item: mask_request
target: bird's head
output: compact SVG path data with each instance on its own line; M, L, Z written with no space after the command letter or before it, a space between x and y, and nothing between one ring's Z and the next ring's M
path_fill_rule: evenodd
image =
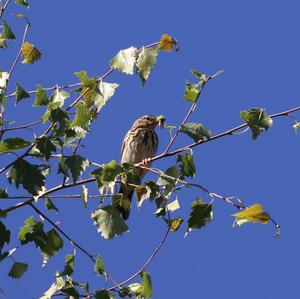
M133 126L134 127L146 127L150 128L155 129L158 124L161 127L163 127L165 119L166 118L162 115L156 116L145 115L140 118L136 120Z

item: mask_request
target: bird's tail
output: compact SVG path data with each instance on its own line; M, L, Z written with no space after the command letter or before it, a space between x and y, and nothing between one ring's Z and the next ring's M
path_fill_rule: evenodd
M135 189L130 187L123 184L121 184L119 191L119 193L123 194L123 198L120 204L117 205L117 208L121 215L124 220L126 220L129 218L130 212L131 201L133 196L134 190Z

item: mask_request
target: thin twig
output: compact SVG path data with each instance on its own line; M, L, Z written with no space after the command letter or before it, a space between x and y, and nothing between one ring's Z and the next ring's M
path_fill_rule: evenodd
M10 78L20 57L22 53L22 48L24 44L28 30L30 26L30 25L27 21L23 35L21 46L19 51L15 59L9 72L9 78Z
M54 222L38 208L34 206L32 202L28 203L34 211L45 219L58 231L67 239L77 248L86 255L95 263L96 261L93 254L90 253L85 249L81 246L75 241L67 234Z
M3 6L1 7L0 12L0 20L2 17L4 12L11 0L7 0Z
M200 140L197 142L195 142L170 152L164 152L152 158L148 158L149 162L151 162L167 157L173 156L189 149L197 146L201 144L207 143L225 136L232 135L234 134L231 134L242 129L248 127L248 124L245 123L240 125L220 133L210 137L210 138L204 140ZM269 115L272 119L275 118L283 116L288 116L289 114L300 110L300 106L281 112L270 115ZM135 166L139 166L143 164L142 162L137 164Z
M95 178L89 178L87 179L86 179L73 183L62 185L61 184L57 186L50 189L40 196L40 197L44 197L55 192L76 186L82 185L83 184L87 184L95 181ZM4 210L4 212L10 212L24 206L31 204L34 200L34 198L30 198L29 200L22 202L19 203Z

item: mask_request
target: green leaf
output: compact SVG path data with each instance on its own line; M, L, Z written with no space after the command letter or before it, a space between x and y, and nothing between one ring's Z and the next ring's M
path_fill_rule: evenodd
M46 196L45 205L48 211L49 210L55 210L56 212L60 211L58 209L51 200L47 197Z
M63 110L59 108L53 110L48 108L46 112L42 118L43 123L50 119L53 123L54 125L55 123L54 129L57 135L62 135L66 133L66 132L69 128L69 117L67 111Z
M182 177L194 177L196 172L196 169L193 158L193 154L189 153L182 155L178 155L177 159L177 163L179 163L180 171Z
M0 221L0 248L4 248L3 247L5 243L9 243L10 241L10 231L6 229L6 227L2 221ZM0 251L1 253L1 249Z
M199 84L191 84L191 83L187 81L185 85L185 92L184 97L187 101L192 102L196 102L199 96L200 92L199 88Z
M83 85L83 87L88 87L92 89L94 89L96 84L96 80L94 78L90 78L87 76L87 72L85 71L78 71L80 72L76 72L75 75L79 78Z
M176 179L179 178L180 174L180 173L177 166L176 165L166 169L168 170L164 173L168 176L175 178L175 179L172 179L167 177L163 175L160 176L157 182L157 185L162 186L166 186L170 188L173 188L175 185Z
M63 241L58 234L55 229L51 229L49 232L45 233L43 223L39 221L35 221L32 216L26 220L24 226L20 228L19 235L20 240L22 245L26 244L29 242L34 242L36 246L40 249L44 259L44 264L55 254L63 247Z
M124 73L132 75L134 71L135 61L136 63L137 49L134 47L130 47L130 48L119 51L118 53L110 62L111 67L115 68L119 70Z
M3 30L1 36L3 38L7 40L15 40L16 38L14 34L8 24L4 21L3 22Z
M105 273L104 265L103 264L102 258L99 254L97 257L97 258L94 268L94 270L97 274L102 275L106 274Z
M98 94L94 97L94 102L97 108L97 112L99 112L109 99L114 95L115 91L119 86L119 84L113 83L109 83L103 82L101 81L98 86L100 93L96 93Z
M38 83L37 88L36 95L35 102L34 100L33 106L44 106L49 104L49 100L46 93L45 89L40 85Z
M78 102L76 106L76 115L73 121L72 121L70 125L72 129L73 128L80 127L86 129L87 127L90 123L93 117L94 112L92 109L88 108L84 102Z
M36 47L36 46L28 42L24 42L21 49L21 54L24 58L22 62L24 64L31 64L33 63L41 58L41 53Z
M40 137L35 140L36 144L35 146L38 150L41 155L48 161L51 155L51 152L56 152L56 148L52 141L52 138L48 136L43 136L41 137Z
M5 140L0 142L0 154L12 152L14 152L18 150L20 150L30 145L32 143L21 138L15 137L17 138L11 138L5 139Z
M17 82L16 84L16 104L23 99L31 97L30 96Z
M152 297L152 287L151 278L149 274L147 272L143 271L141 274L141 281L142 291L141 293L143 298L148 299L146 298Z
M91 174L96 180L97 185L100 192L102 193L106 191L112 193L114 188L115 182L116 179L121 172L122 171L122 167L114 160L111 161L105 165L91 172Z
M6 107L6 98L4 94L1 94L1 87L0 89L0 110L1 108L3 112L4 111Z
M111 299L110 294L105 290L99 290L101 291L96 291L94 297L96 299Z
M268 129L272 126L273 122L271 117L261 108L252 108L252 109L245 111L241 111L240 114L241 118L245 121L251 130L252 132L252 139L255 140L261 132L262 132Z
M199 229L203 227L209 222L211 221L213 216L212 207L211 203L207 204L202 202L202 199L198 198L196 198L196 200L192 203L191 208L191 212L188 221L188 228L186 233L185 236L191 231L194 229Z
M68 166L66 165L64 157L60 157L58 165L58 172L57 172L58 174L61 173L65 176L68 177Z
M144 85L148 78L153 67L156 63L156 61L158 53L157 49L153 48L143 48L139 53L136 63L136 66L139 72L143 85Z
M13 165L10 170L7 174L8 180L10 184L13 183L15 184L17 188L21 185L30 193L35 196L40 194L44 190L45 186L45 177L40 169L39 165L30 164L26 160L22 159L18 159Z
M29 7L30 4L29 4L28 0L15 0L15 3L21 5Z
M100 208L92 213L91 216L94 221L94 224L98 226L98 230L105 239L110 239L114 237L115 236L123 234L123 233L128 231L128 228L126 224L120 216L120 214L118 210L110 205L107 206L103 208Z
M64 104L64 101L71 96L70 95L68 92L62 90L58 87L57 86L54 92L50 97L50 101L49 106L50 107L53 109L61 108Z
M89 161L79 155L74 155L70 156L65 159L65 163L69 169L70 169L74 184L76 182L78 178L86 168L89 164Z
M0 199L4 199L8 197L9 196L7 192L7 189L0 188Z
M189 123L180 126L179 132L181 132L189 136L196 142L201 141L199 140L209 139L209 138L211 135L211 131L204 127L202 124L198 123Z
M75 267L75 256L73 255L67 255L65 258L65 267L63 271L60 275L62 276L67 275L69 276L72 275Z
M27 271L28 267L28 264L25 263L15 262L14 263L8 274L11 277L17 279L15 278L19 278Z

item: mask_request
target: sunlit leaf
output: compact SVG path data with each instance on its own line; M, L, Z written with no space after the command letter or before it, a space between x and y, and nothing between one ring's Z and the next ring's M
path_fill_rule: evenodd
M6 90L7 85L9 78L9 73L7 72L0 72L0 94L4 94ZM3 106L2 104L1 106Z
M36 47L36 46L28 42L24 42L24 43L21 50L21 54L24 58L22 62L24 64L31 64L40 59L41 57L41 53Z
M53 109L60 108L64 105L64 101L71 96L70 95L68 92L64 91L58 87L57 86L54 92L50 97L50 101L49 106Z
M138 199L137 204L138 208L140 208L145 200L149 199L151 194L151 189L150 187L146 185L144 186L138 185L137 187L136 185L136 189L137 199Z
M188 81L187 81L185 85L185 90L184 97L187 101L192 102L196 102L198 98L200 93L199 84L193 84Z
M296 135L300 127L300 122L298 122L294 124L293 127L293 128L295 132Z
M252 132L252 139L255 140L261 132L262 132L268 129L272 126L273 122L271 117L261 108L252 108L252 109L245 111L241 111L240 114L241 118L245 121L251 130Z
M180 207L178 199L176 198L175 200L168 204L167 205L166 207L168 211L173 212L176 210L178 210Z
M119 51L117 55L112 59L110 63L112 67L117 69L127 74L128 74L132 75L134 72L134 68L136 60L137 53L137 49L134 47L130 47L130 48Z
M185 236L191 231L194 229L198 229L202 228L212 220L213 215L212 210L212 206L211 204L203 203L201 199L199 198L198 198L192 203L191 208L191 212L188 221L188 227Z
M118 210L110 205L107 206L103 208L100 208L92 213L91 216L94 221L94 224L98 226L98 230L105 239L110 239L118 235L120 235L128 231L128 228L126 224L123 219L122 219Z
M264 211L263 210L263 206L260 204L255 204L253 205L248 207L244 210L240 212L233 214L232 216L236 217L236 219L234 223L234 225L241 225L244 223L248 222L252 222L253 223L258 222L262 224L266 224L270 221L270 217L269 214Z
M97 108L97 112L99 112L109 99L114 95L116 88L120 87L119 86L119 84L113 83L109 83L103 82L101 81L98 86L100 93L96 94L98 95L94 97L94 102Z
M85 208L87 207L88 197L88 188L84 185L82 185L82 191L81 196L83 204Z
M0 142L0 154L12 152L14 152L18 150L20 150L30 145L32 143L21 138L15 137L17 138L9 138L4 140Z
M209 139L209 138L211 135L211 131L204 127L202 124L198 123L187 123L185 124L180 126L180 127L179 131L189 136L196 142L201 141L199 140Z
M27 160L22 159L18 159L13 165L7 175L8 180L10 184L13 183L15 184L17 188L21 185L31 194L36 196L40 194L44 190L45 186L45 177L43 174L39 165L31 164L26 161Z
M93 117L94 111L90 108L88 108L84 102L78 102L76 105L76 115L74 119L70 124L71 128L81 127L83 128L87 128L87 127L90 123Z
M65 267L63 271L60 275L62 276L67 275L72 275L75 267L75 256L73 255L67 255L65 258Z
M59 273L57 273L56 280L56 282L52 284L48 290L40 297L37 299L51 299L54 294L55 294L64 287L65 283L65 282L62 276L59 276Z
M147 272L143 271L140 275L141 275L141 292L142 298L148 299L146 298L152 297L152 287L151 278L149 274Z
M138 57L136 62L136 66L138 70L143 84L146 82L154 65L156 64L156 61L158 53L157 49L151 48L144 48L139 52Z
M13 265L8 274L11 277L17 279L15 278L19 278L27 271L28 267L28 264L24 263L17 262L15 261Z

